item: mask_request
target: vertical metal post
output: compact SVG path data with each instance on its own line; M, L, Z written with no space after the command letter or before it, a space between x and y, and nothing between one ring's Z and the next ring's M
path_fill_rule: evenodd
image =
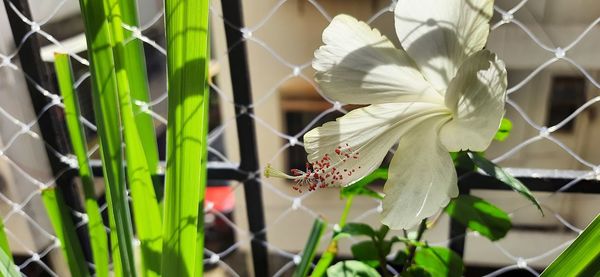
M22 15L28 18L32 18L30 9L27 0L4 0L5 9L7 14L14 40L17 44L25 39L20 48L18 52L22 70L28 79L27 86L36 116L39 118L38 123L43 140L47 143L45 147L49 162L54 176L59 178L56 182L59 192L63 194L66 204L74 210L82 212L83 208L76 188L73 183L74 177L73 171L57 157L48 145L60 153L70 153L70 143L68 138L61 108L54 106L44 112L45 108L52 100L38 92L34 84L38 84L52 93L56 92L56 85L54 81L52 72L41 58L40 53L41 44L36 33L27 38L24 36L31 30L31 26L24 22L9 5L13 5ZM78 228L77 232L87 261L92 261L88 234L86 228Z
M221 0L227 44L230 50L229 55L230 70L235 103L238 116L236 120L241 160L239 169L249 174L248 178L245 182L244 189L249 227L253 237L251 243L254 272L255 277L268 276L268 255L265 243L266 239L264 212L262 197L262 190L258 180L259 176L254 176L255 172L259 170L258 156L254 122L249 114L253 114L253 109L251 108L252 98L248 68L246 44L239 29L234 28L243 26L243 13L241 0Z

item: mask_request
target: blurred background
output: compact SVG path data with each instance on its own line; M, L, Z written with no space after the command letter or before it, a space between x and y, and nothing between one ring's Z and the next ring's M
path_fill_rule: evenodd
M597 187L600 173L600 123L598 116L600 93L600 56L597 51L600 40L600 3L593 0L497 0L487 47L507 63L509 92L506 117L512 121L513 129L507 141L493 143L486 153L487 157L510 169L513 174L529 178L552 179L557 190L564 191L582 181ZM72 53L83 116L89 121L86 128L92 158L98 158L90 91L83 26L77 0L2 1L0 8L0 209L17 262L26 276L69 276L39 196L40 186L55 183L60 176L52 168L43 134L55 127L42 124L40 109L34 109L31 93L49 97L57 89L39 84L24 72L19 54L34 40L40 43L37 52L42 61L36 67L52 67L53 52L61 51ZM263 168L269 163L278 169L304 168L305 159L301 136L307 131L339 116L352 108L325 98L311 79L315 71L310 66L314 51L321 45L321 33L335 14L346 13L368 22L397 43L393 23L394 1L378 0L257 0L243 2L244 26L234 26L243 36L247 49L257 139L258 161ZM535 192L547 214L543 218L536 209L514 192L495 190L473 190L472 194L482 197L511 213L514 227L506 238L494 243L473 233L467 233L464 254L468 276L479 276L488 273L530 276L542 271L600 211L600 196L590 193ZM290 275L315 217L320 215L330 222L338 221L344 204L337 189L323 189L313 193L297 194L285 180L259 179L262 189L267 239L264 243L270 252L270 275ZM244 184L236 181L211 180L207 195L206 219L209 274L216 276L251 276L250 238L246 201L257 201L244 198ZM210 157L212 167L236 165L240 162L239 139L235 119L241 115L235 113L230 74L229 48L226 42L222 12L229 1L213 1L212 6L212 73ZM139 1L140 38L144 41L152 99L149 112L154 116L160 149L164 159L164 138L166 127L166 96L163 13L162 0ZM348 221L363 222L378 226L379 200L357 198ZM9 15L17 9L9 2L28 2L32 16L17 16L31 31L21 40L14 40L14 24L9 23ZM432 244L445 245L454 238L449 236L449 220L443 216L435 227L425 237ZM350 255L351 240L341 241L341 256ZM73 161L69 154L56 151L55 155L66 164ZM102 181L98 179L99 197L104 193ZM52 72L48 70L45 78L53 80ZM61 108L57 102L47 108Z

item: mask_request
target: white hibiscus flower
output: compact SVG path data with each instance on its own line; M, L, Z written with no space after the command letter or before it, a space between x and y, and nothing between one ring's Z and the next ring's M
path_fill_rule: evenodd
M389 176L384 188L382 222L393 229L406 229L417 225L421 220L434 214L458 194L456 171L449 153L462 150L483 151L488 147L503 117L507 83L505 65L491 52L483 49L486 43L494 0L399 0L395 9L395 29L402 47L397 49L391 41L376 30L348 15L338 15L323 32L324 45L316 51L313 66L317 71L316 80L327 97L343 103L369 105L354 110L336 120L305 133L304 142L310 164L305 171L296 170L291 177L271 170L270 175L292 178L298 182L297 189L351 184L379 167L387 152L398 142L398 146L389 167Z

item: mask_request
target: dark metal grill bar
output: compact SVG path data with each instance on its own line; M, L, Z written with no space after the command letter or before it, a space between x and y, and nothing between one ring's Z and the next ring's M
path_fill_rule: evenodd
M45 147L50 166L53 174L57 178L56 183L57 190L63 194L66 204L72 209L80 212L84 212L78 190L74 183L74 177L77 173L64 172L70 168L57 157L50 147L61 153L71 153L70 141L67 134L62 109L57 106L45 109L47 105L51 104L52 100L38 92L34 84L41 86L56 95L57 88L54 78L53 70L42 60L40 53L41 44L37 34L25 37L31 30L31 26L21 20L20 16L8 5L12 4L22 15L28 18L32 18L30 8L27 0L3 0L14 40L17 44L23 41L18 52L21 68L28 80L27 84L28 90L35 114L39 118L38 123L42 138L47 143ZM92 263L92 258L87 227L76 229L86 260ZM79 218L73 216L74 222L79 222Z
M254 122L249 114L253 114L252 101L246 45L241 32L233 27L243 28L243 14L241 0L221 0L227 45L230 50L229 55L230 70L234 99L236 104L235 111L239 116L236 118L239 146L241 161L239 169L244 172L253 173L259 171L258 154ZM268 255L266 245L266 237L262 191L259 180L260 176L252 176L255 174L249 174L248 178L244 183L244 188L249 228L253 236L251 242L254 273L255 277L268 276Z

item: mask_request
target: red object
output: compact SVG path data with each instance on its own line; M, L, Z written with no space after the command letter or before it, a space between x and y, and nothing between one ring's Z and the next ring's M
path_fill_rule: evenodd
M235 203L235 199L232 188L228 186L217 186L213 187L207 187L205 198L205 209L208 203L213 203L214 206L211 208L223 213L229 212L233 210Z

